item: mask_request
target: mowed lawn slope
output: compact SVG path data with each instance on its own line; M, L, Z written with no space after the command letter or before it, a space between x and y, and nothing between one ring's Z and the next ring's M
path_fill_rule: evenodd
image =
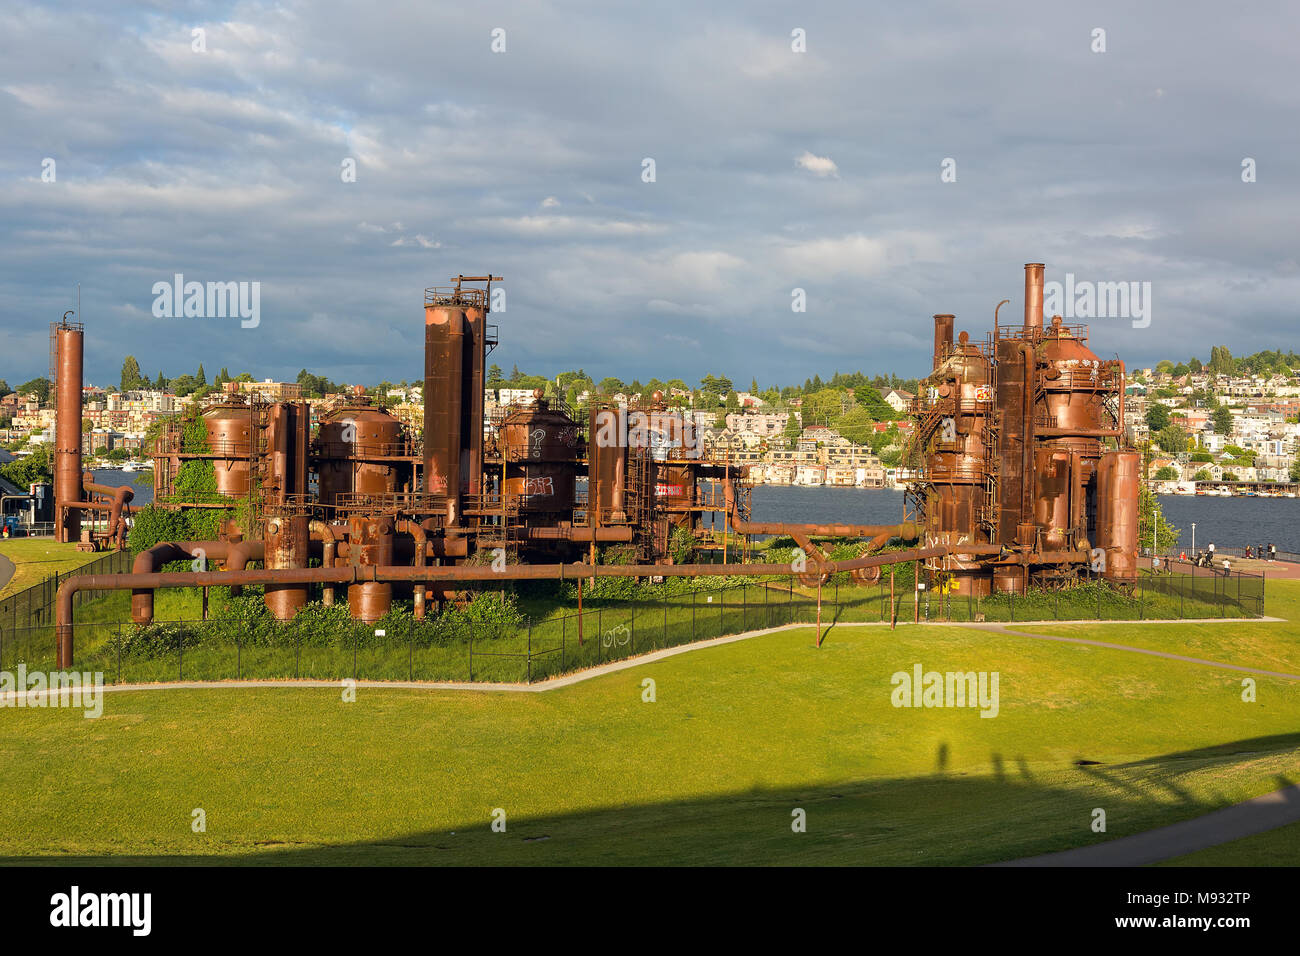
M71 710L0 709L0 857L17 861L158 860L175 855L197 862L472 864L477 863L982 863L1079 846L1184 819L1276 788L1300 774L1300 685L1279 678L1258 677L1258 703L1241 702L1241 674L1146 656L963 628L833 628L819 650L811 627L694 651L542 694L359 688L355 704L329 689L212 689L110 693L98 721ZM975 709L908 709L892 707L890 676L918 664L936 671L999 671L1000 713L988 720ZM1240 622L1199 635L1198 655L1246 665L1275 666L1286 655L1239 639ZM1094 834L1089 825L1097 807L1107 810L1107 833ZM1274 625L1274 641L1294 644L1294 625ZM796 807L807 813L807 833L790 829ZM496 807L506 813L506 833L489 828ZM656 703L642 702L645 678L656 681ZM192 832L192 812L206 813L206 832Z

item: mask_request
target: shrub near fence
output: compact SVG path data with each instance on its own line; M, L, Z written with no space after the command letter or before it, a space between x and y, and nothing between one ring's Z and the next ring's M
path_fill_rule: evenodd
M348 619L345 606L310 605L292 622L237 615L218 620L157 622L147 625L89 623L75 625L74 669L103 672L107 681L130 683L184 680L283 679L520 682L534 681L668 647L792 623L817 622L817 592L788 581L768 581L707 588L646 588L636 597L590 600L581 617L572 609L511 624L454 614L417 622L407 610L395 610L379 627ZM895 621L1006 621L1126 620L1256 616L1263 613L1263 579L1255 575L1202 573L1196 574L1143 574L1130 595L1097 583L1056 591L977 598L927 591L897 590L891 600L887 579L868 587L830 582L822 588L822 624L889 621L892 610ZM12 670L21 662L31 670L54 669L55 628L46 626L0 630L0 670Z

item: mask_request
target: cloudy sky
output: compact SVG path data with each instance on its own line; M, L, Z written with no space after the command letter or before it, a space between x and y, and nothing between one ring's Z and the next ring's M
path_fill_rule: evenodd
M730 376L738 382L787 383L838 370L921 374L927 365L935 311L982 337L1001 298L1020 309L1023 262L1045 261L1050 279L1151 282L1151 325L1111 317L1092 321L1094 350L1143 364L1229 345L1235 353L1296 346L1300 148L1294 43L1300 12L1284 3L1045 3L674 2L76 3L7 5L0 26L0 375L14 385L48 369L48 324L81 298L88 338L87 381L114 383L128 351L150 376L224 367L280 379L305 367L345 382L420 377L423 287L490 270L506 278L497 363L543 374L580 367L599 378ZM153 286L179 272L189 281L259 281L262 319L255 330L228 318L155 318ZM807 312L791 312L795 288L806 290ZM1243 159L1254 159L1257 182L1242 182ZM944 160L955 161L955 182L941 181Z

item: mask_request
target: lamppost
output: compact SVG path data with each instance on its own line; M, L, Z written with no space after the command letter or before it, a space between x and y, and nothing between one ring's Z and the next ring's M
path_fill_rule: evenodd
M1194 556L1196 552L1195 539L1196 523L1192 521L1191 525L1192 541L1192 550Z

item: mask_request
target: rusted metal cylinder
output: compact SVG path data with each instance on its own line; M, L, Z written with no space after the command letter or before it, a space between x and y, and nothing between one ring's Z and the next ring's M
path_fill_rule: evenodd
M410 479L411 467L400 458L407 452L403 424L386 410L361 399L351 401L327 414L321 422L317 447L316 467L319 481L319 502L330 507L344 494L385 495L401 491Z
M460 523L459 497L461 486L463 436L463 400L466 317L464 306L428 304L426 310L424 409L424 489L426 494L447 496L449 502L448 523Z
M463 441L467 449L466 466L461 473L461 489L464 494L480 495L484 431L484 396L486 344L486 307L470 304L465 309L464 365L465 374L462 422Z
M1141 477L1139 452L1134 451L1109 451L1102 455L1099 463L1097 487L1097 546L1104 549L1106 558L1104 577L1111 580L1128 583L1137 580L1139 494Z
M943 360L952 349L953 343L953 332L955 320L955 316L951 314L934 314L934 345L933 368L938 369Z
M1025 330L1043 329L1044 263L1027 263L1024 267L1025 273L1024 326Z
M233 497L242 497L248 494L250 481L249 468L252 422L250 406L241 402L229 401L216 406L203 413L204 423L208 444L214 456L213 462L217 493Z
M80 323L71 324L65 321L55 325L56 372L55 394L56 406L54 481L56 513L60 517L55 538L60 542L77 542L80 538L81 510L74 507L58 508L62 504L69 504L81 500L82 482L82 388L84 353L84 331Z
M271 516L267 522L265 541L264 566L269 570L302 569L307 567L309 556L309 518L305 515L286 515ZM269 583L265 586L264 603L277 620L290 620L307 603L308 587L301 583Z
M394 550L394 518L390 515L364 516L356 515L349 520L349 561L355 567L384 567L392 565ZM391 582L363 581L349 585L348 597L351 616L355 619L367 622L379 621L391 608L392 586Z
M501 427L501 442L506 461L505 466L506 476L502 486L505 497L517 501L520 512L550 514L553 522L559 514L571 515L575 501L577 438L577 424L561 411L551 408L538 389L533 406L518 409L507 414Z

